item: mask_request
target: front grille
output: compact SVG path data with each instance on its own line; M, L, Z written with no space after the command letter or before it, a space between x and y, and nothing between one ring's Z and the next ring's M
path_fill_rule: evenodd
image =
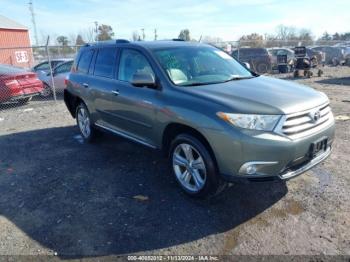
M327 104L310 110L298 113L287 115L283 124L282 129L282 133L292 139L295 139L312 134L312 133L316 132L326 126L333 120L333 116L329 104Z

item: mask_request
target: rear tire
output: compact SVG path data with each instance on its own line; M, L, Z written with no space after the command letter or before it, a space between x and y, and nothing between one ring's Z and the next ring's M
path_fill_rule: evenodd
M268 73L269 69L269 67L267 63L261 62L262 63L258 63L256 67L258 73L263 74Z
M40 97L46 98L51 96L52 94L52 90L50 86L45 83L44 84L44 88L40 95L42 96Z
M172 141L170 149L169 160L174 175L178 183L184 192L190 196L201 198L206 198L217 195L219 193L225 188L225 182L220 179L214 160L206 146L196 138L187 134L180 134Z
M96 137L96 131L93 126L91 119L90 114L85 104L81 103L77 106L76 111L76 117L77 125L79 129L81 135L84 140L85 141L90 143L93 142Z

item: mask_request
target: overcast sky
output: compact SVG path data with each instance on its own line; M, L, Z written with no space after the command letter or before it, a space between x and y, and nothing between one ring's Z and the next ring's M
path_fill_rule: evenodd
M282 24L299 28L306 28L311 30L315 36L320 36L325 30L330 33L350 31L350 0L295 0L291 1L271 0L181 0L170 1L164 0L100 0L33 0L36 18L39 40L43 39L44 35L50 34L54 36L76 34L94 26L94 21L98 21L98 23L111 25L118 38L130 39L133 31L145 28L146 40L153 40L153 31L157 27L159 39L172 38L177 37L181 29L187 28L191 31L191 36L198 39L202 35L209 35L219 37L225 40L237 40L241 35L255 32L260 34L269 33L275 33L276 26ZM32 29L31 19L28 7L29 0L0 0L0 13Z

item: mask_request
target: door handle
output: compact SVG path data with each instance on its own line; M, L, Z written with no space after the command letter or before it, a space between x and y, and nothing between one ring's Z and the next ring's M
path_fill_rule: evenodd
M88 88L90 86L86 83L82 83L82 85L86 88Z
M111 91L114 95L118 96L120 94L118 90L115 90Z

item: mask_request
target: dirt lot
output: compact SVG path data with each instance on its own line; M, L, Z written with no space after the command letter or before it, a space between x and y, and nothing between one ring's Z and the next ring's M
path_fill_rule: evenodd
M179 190L167 167L167 162L158 153L116 137L104 135L97 144L83 144L73 121L63 103L33 101L28 105L0 111L0 255L57 254L61 259L76 256L83 258L131 253L146 254L261 254L350 255L350 120L336 120L337 130L333 153L329 159L314 169L286 183L277 182L234 185L218 197L209 201L201 201L188 198ZM350 116L350 67L337 68L326 68L324 77L296 80L326 93L330 98L334 115ZM278 76L288 79L288 75ZM134 196L145 196L139 199Z

